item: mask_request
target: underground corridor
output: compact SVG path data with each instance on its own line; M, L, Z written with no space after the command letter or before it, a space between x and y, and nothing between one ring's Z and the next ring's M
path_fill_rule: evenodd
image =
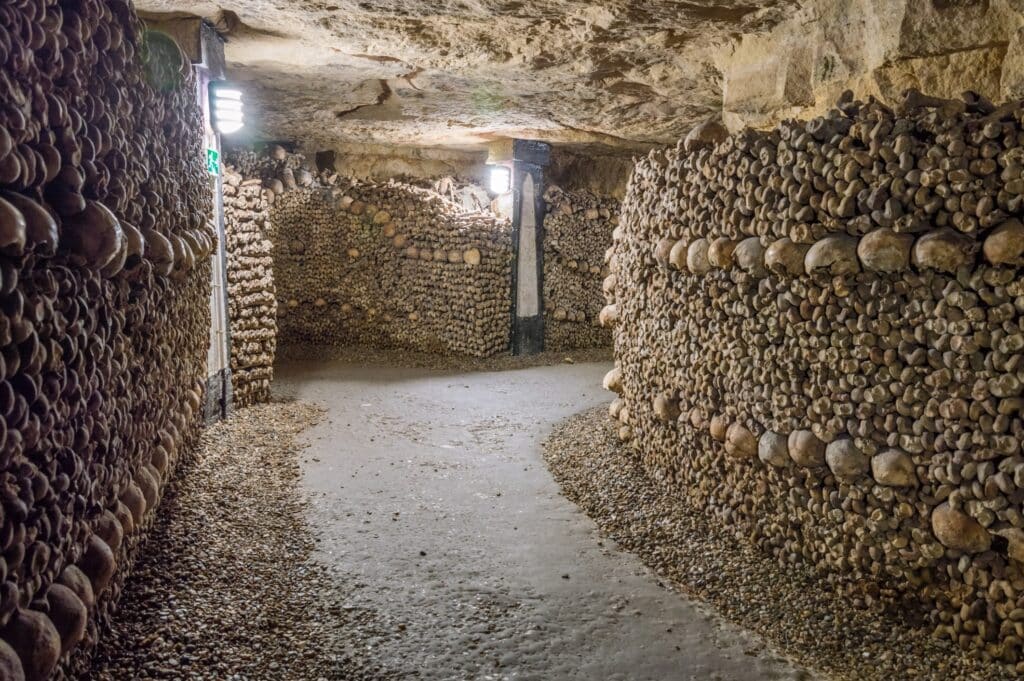
M3 0L0 12L0 681L961 681L1017 679L1024 673L1024 10L1021 0L497 1Z

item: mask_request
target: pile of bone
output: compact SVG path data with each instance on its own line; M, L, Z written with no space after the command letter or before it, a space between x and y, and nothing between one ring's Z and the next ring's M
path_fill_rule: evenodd
M469 180L458 177L447 176L434 180L409 178L408 183L419 186L428 186L447 200L458 206L465 212L489 211L491 207L491 198L485 189Z
M553 350L611 346L611 333L597 322L604 303L602 283L608 272L601 256L611 245L613 232L618 220L619 202L612 198L600 197L585 191L564 191L552 184L545 193L546 211L544 222L544 261L543 284L545 319L545 348Z
M208 223L212 202L203 167L200 118L190 69L184 59L165 49L163 59L142 60L144 28L127 1L59 3L51 0L14 0L0 4L0 276L0 546L0 678L38 681L79 671L112 611L139 538L181 453L193 445L199 426L210 321L209 257L215 243Z
M339 179L336 173L326 172L318 173L303 155L289 153L279 145L273 145L263 149L241 148L231 150L228 155L228 161L236 173L249 180L260 179L266 191L264 195L269 204L273 204L276 197L287 192L324 185L335 185Z
M270 400L277 337L277 303L273 274L273 247L269 237L268 203L260 179L243 180L242 176L228 166L224 175L224 210L226 249L233 399L236 406L242 407Z
M382 183L353 181L278 162L260 168L277 168L278 176L263 179L271 203L274 279L277 290L280 343L340 345L364 344L454 355L489 356L507 349L511 266L510 225L488 212L467 212L430 189L393 181Z
M279 145L272 145L264 148L246 147L233 148L226 153L227 162L236 172L249 179L260 178L269 189L277 188L279 193L283 193L286 179L291 178L288 182L293 188L298 185L290 181L300 177L304 182L303 187L312 185L315 173L303 155L290 153Z
M845 96L829 116L805 122L790 121L771 131L727 135L714 125L701 127L675 149L652 154L636 166L611 250L602 321L615 329L616 365L604 383L620 395L610 407L624 440L632 440L652 474L687 488L680 502L696 504L786 562L804 561L815 565L841 587L910 593L929 605L935 633L989 657L1017 665L1024 646L1024 363L1024 225L1024 107L1018 102L997 106L969 93L960 101L935 100L910 90L898 110Z

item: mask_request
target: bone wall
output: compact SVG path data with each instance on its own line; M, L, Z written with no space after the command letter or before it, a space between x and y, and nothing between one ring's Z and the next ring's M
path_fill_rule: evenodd
M191 71L170 46L149 41L130 4L121 1L64 3L24 0L0 5L0 77L5 95L0 104L0 464L0 671L4 679L40 680L79 672L110 618L133 558L170 474L197 438L209 340L209 256L215 244L207 220L211 207L199 133L202 128ZM145 69L140 54L151 54Z
M787 564L798 561L814 565L839 588L857 589L866 599L901 592L926 605L925 617L937 635L981 654L1017 664L1024 639L1024 515L1024 420L1024 288L1019 267L1024 263L1024 112L1018 101L998 108L969 94L965 101L936 101L911 92L900 111L846 97L828 117L728 136L712 125L665 153L653 153L636 166L609 257L609 303L600 317L614 328L616 363L605 384L620 395L610 409L654 476L680 486L684 502L700 508Z
M226 167L224 175L224 205L228 290L228 309L231 343L232 384L234 403L239 408L270 400L277 340L277 304L273 273L273 246L269 238L269 205L260 178L245 179L231 167Z
M547 208L544 223L544 272L545 348L551 350L611 346L611 332L598 324L598 316L604 304L602 282L607 273L602 255L612 244L612 232L618 220L619 202L584 191L566 192L552 185L545 193Z
M489 356L508 348L510 319L511 237L509 223L488 212L469 212L431 189L394 181L380 182L345 179L326 172L318 176L305 169L301 157L278 150L274 159L257 158L249 151L238 155L240 169L263 180L271 203L269 213L273 246L273 276L277 291L279 342L283 345L370 345L446 354Z

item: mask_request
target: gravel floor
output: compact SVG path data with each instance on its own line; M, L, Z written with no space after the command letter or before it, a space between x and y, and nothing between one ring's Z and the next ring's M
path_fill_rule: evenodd
M632 556L603 545L545 475L529 463L540 452L537 420L554 422L590 400L572 387L603 368L564 367L502 374L410 374L398 369L361 371L320 364L320 368L286 371L281 390L329 404L330 412L293 399L248 409L206 431L201 449L181 467L164 498L155 527L127 583L113 631L104 636L86 680L105 681L172 679L310 681L416 679L721 679L810 678L773 657L775 650L831 679L1014 679L999 666L983 665L908 623L914 612L880 604L872 607L833 594L805 570L786 568L681 507L678 490L658 489L626 448L619 444L602 407L558 424L543 453L564 494L592 517L604 535L648 565L638 572ZM708 604L735 624L761 635L763 644L688 605L687 595ZM531 389L536 399L509 409L508 400ZM408 356L372 357L382 364L408 363ZM565 364L566 353L551 353L543 362Z
M183 465L166 493L157 522L128 581L112 631L106 633L86 679L128 681L160 679L314 681L418 679L422 681L776 681L814 678L709 612L665 590L635 556L603 546L593 524L561 495L543 464L541 440L553 424L605 398L599 386L605 363L571 365L575 357L552 353L545 361L556 365L495 372L398 368L408 357L380 355L382 367L318 361L279 367L278 392L298 397L244 410L206 431L201 449Z
M559 425L545 444L545 459L566 496L593 518L603 532L623 548L633 552L682 594L707 602L731 621L759 633L766 641L791 658L832 678L851 681L919 679L952 680L992 680L1018 678L1002 667L974 660L954 646L913 625L914 608L905 603L878 603L872 606L832 593L828 585L800 567L781 568L774 560L750 546L738 544L734 537L709 524L703 515L689 510L679 501L683 490L663 488L649 478L628 446L620 444L604 407L582 413Z
M299 490L300 471L295 436L321 419L321 409L298 402L278 403L240 410L232 418L205 431L201 449L180 468L161 505L157 521L125 587L113 629L102 638L87 679L102 681L143 681L153 679L254 680L389 679L387 670L373 666L352 648L385 637L375 614L346 607L346 594L312 558L317 543L306 519L306 498Z

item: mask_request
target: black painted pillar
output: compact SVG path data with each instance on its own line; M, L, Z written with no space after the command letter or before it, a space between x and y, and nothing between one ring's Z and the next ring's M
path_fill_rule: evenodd
M513 140L513 232L514 265L512 276L512 323L511 342L513 355L539 354L544 348L543 268L544 170L550 159L550 146L541 142L522 140Z

